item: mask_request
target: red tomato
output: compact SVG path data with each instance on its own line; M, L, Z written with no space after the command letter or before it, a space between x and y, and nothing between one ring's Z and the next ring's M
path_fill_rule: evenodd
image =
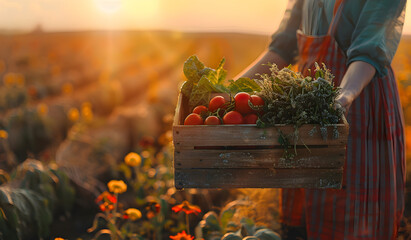
M199 114L195 113L190 113L192 114L189 114L186 118L184 122L184 125L201 125L203 124L203 120L201 116Z
M220 125L221 123L220 119L218 117L214 116L210 116L208 117L207 117L204 123L206 125Z
M209 110L210 112L214 112L218 109L220 108L224 108L226 107L225 105L226 101L225 101L224 97L220 96L216 96L212 98L209 103Z
M244 92L240 92L236 94L234 98L235 100L235 110L242 114L246 114L251 113L254 111L250 108L249 103L250 100L251 102L251 97L248 93Z
M256 124L257 120L258 120L258 116L255 114L249 114L244 117L244 122L247 124Z
M256 107L262 108L263 107L265 103L263 99L259 96L255 95L251 95L251 103Z
M193 110L193 113L196 113L200 115L204 112L205 113L207 113L208 110L207 107L206 107L202 105L198 105L200 106L196 106Z
M223 120L224 124L242 124L244 121L243 117L239 112L235 111L231 111L224 115Z

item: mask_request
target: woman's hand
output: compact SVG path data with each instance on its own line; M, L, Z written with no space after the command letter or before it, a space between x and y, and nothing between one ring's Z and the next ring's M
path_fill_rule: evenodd
M345 115L347 115L350 107L355 98L359 96L364 88L367 86L374 76L376 72L375 68L370 64L365 62L359 61L355 61L350 64L344 76L340 85L341 89L341 94L337 97L336 101L345 109Z
M344 110L344 114L347 116L349 109L351 105L354 100L354 98L353 94L349 93L346 91L342 91L340 95L336 98L336 104L339 104Z

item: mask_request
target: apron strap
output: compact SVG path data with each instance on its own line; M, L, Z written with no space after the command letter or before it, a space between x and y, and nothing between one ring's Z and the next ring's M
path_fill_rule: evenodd
M336 0L335 2L333 14L333 18L330 25L328 30L327 35L330 35L334 37L337 26L340 18L342 14L342 12L345 2L345 0Z

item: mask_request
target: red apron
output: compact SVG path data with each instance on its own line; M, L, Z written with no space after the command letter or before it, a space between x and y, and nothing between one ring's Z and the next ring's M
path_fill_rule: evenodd
M353 103L348 113L347 119L350 125L350 132L347 147L347 156L344 168L343 186L341 190L329 189L325 190L309 189L283 189L281 203L281 219L284 224L292 226L305 226L308 239L395 239L404 208L405 172L404 131L402 113L395 79L391 67L387 66L388 74L382 77L375 76ZM299 31L297 35L300 60L298 64L300 72L307 73L309 68L313 69L315 62L324 63L335 76L334 82L338 87L347 68L345 54L338 46L334 37L336 29L344 4L344 0L336 0L333 19L326 36L308 36Z

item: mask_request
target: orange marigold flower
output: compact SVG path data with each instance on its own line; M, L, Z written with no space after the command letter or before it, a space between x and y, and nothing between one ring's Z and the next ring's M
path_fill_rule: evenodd
M37 111L39 115L43 116L47 115L48 111L48 106L46 104L42 103L37 106Z
M153 211L148 211L146 215L147 218L150 219L154 218L156 215Z
M15 74L15 84L18 86L23 87L25 83L25 79L24 75L23 75L19 73L20 74Z
M65 83L62 87L62 93L68 95L72 93L73 91L73 85L69 83Z
M132 167L139 166L141 163L141 158L139 154L138 156L138 154L134 152L129 152L131 153L127 154L124 160L127 165Z
M142 216L141 212L137 209L133 208L130 208L126 210L125 213L130 220L134 221L141 218Z
M182 232L177 234L178 235L172 236L170 236L171 239L176 240L193 240L194 238L195 237L187 234L186 233L184 230Z
M186 213L186 214L190 214L193 213L197 215L197 214L201 212L201 210L198 206L190 205L188 201L183 201L183 203L175 206L172 209L173 211L177 213L182 211Z
M122 193L126 191L127 189L127 185L121 180L111 180L107 185L109 189L110 192L117 193Z
M75 122L79 119L80 115L80 114L77 108L70 108L70 109L67 115L68 115L69 120L73 122Z
M4 130L0 130L0 139L7 139L8 137L8 132Z
M98 203L102 201L107 202L113 203L113 204L117 202L117 201L116 197L112 194L110 194L110 193L106 191L102 193L96 198L96 203Z
M99 205L100 210L104 212L105 211L110 211L114 209L114 205L110 203L106 202L104 203Z

